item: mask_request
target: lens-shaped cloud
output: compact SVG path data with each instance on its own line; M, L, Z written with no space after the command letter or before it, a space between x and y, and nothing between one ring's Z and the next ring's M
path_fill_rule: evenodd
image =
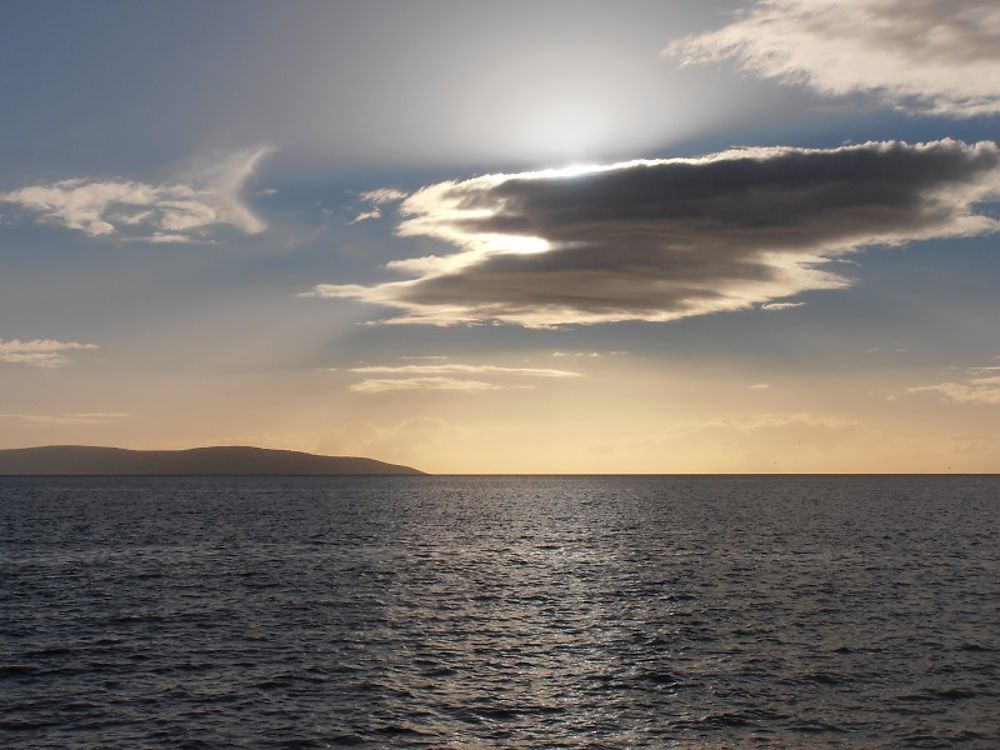
M390 322L448 324L494 321L538 327L633 320L664 321L767 304L805 291L843 287L850 282L823 266L829 260L870 245L899 245L922 239L976 235L998 230L1000 223L976 207L1000 193L1000 154L995 143L968 144L945 140L929 143L875 142L826 150L785 147L734 150L700 158L649 160L532 173L491 175L427 186L402 202L399 235L428 235L458 247L457 253L395 261L389 267L417 278L374 285L318 285L305 296L351 298L403 310Z

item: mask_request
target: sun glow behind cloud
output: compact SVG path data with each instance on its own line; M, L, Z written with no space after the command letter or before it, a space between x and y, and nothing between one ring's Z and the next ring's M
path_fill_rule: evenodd
M804 303L781 300L806 291L842 288L851 282L828 267L831 260L872 245L900 245L924 239L970 236L997 231L999 223L976 206L1000 195L1000 160L995 143L968 144L947 140L921 144L874 142L831 149L779 147L732 150L694 159L641 160L512 174L496 174L429 185L408 196L400 206L399 236L429 236L455 246L458 252L392 261L388 268L417 278L371 286L319 284L304 296L353 298L405 311L390 322L444 325L492 321L534 327L640 320L664 321L761 305L768 310L792 309Z

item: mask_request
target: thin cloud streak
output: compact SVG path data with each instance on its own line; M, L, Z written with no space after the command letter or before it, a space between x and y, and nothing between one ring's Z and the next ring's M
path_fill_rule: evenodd
M349 391L372 394L399 391L450 391L470 393L512 389L529 389L535 387L530 385L513 385L508 382L500 383L462 376L475 376L490 375L502 378L524 378L562 379L583 377L579 372L549 368L508 367L493 365L436 362L428 364L387 365L369 365L350 368L349 372L361 375L392 375L398 377L386 378L370 378L348 386Z
M89 343L67 342L49 339L29 340L12 339L7 341L0 340L0 362L14 364L19 364L50 369L64 366L70 363L66 353L72 351L99 349L98 345Z
M385 379L370 379L348 386L349 391L367 394L376 394L401 391L448 391L466 393L473 393L502 390L510 387L482 381L458 379L447 377L415 377L411 378ZM530 386L513 386L517 388L530 388Z
M870 93L906 110L962 118L1000 113L1000 4L989 0L764 0L723 28L673 41L663 53L688 65L732 60L748 73L790 84L804 84L825 95L839 96L860 92Z
M0 414L0 419L13 419L30 426L60 426L83 425L98 425L107 424L130 416L125 413L96 413L73 413L49 415L23 414Z
M395 188L383 187L362 193L359 197L364 201L376 205L382 205L400 201L407 197L407 193Z
M930 385L913 387L906 389L906 393L910 395L925 393L935 393L954 403L968 404L972 403L994 405L1000 405L1000 376L995 375L970 377L960 382L946 382Z
M570 378L581 377L581 373L565 370L542 368L515 368L487 365L445 364L427 365L377 366L367 366L351 368L350 372L365 374L416 374L423 375L446 374L503 374L550 378Z
M537 327L639 320L659 322L762 305L802 304L779 301L805 291L847 287L852 282L823 266L871 245L900 245L924 239L981 235L1000 229L998 220L976 211L976 204L1000 195L1000 158L996 144L944 140L916 145L893 141L822 149L783 147L734 150L694 159L643 160L603 166L514 174L498 174L432 185L415 192L401 204L400 236L429 236L456 246L458 252L391 262L388 268L417 278L371 286L319 284L302 296L354 299L404 311L386 322L446 325L497 322Z
M369 205L368 209L360 211L348 224L353 225L364 221L380 219L383 215L382 206L403 200L408 194L394 188L379 188L359 194L361 201Z

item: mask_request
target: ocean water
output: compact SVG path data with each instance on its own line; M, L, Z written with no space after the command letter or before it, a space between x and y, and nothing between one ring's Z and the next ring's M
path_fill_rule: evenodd
M0 478L0 747L5 748L708 748L999 748L1000 735L1000 477L402 477L378 478Z

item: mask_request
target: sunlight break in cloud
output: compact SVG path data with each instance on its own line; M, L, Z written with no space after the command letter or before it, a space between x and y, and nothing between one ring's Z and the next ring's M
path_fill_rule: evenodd
M851 282L823 266L845 254L871 245L902 245L915 240L978 235L999 230L1000 222L976 210L976 204L1000 195L1000 155L996 144L944 140L929 143L875 142L824 150L782 147L733 150L699 158L643 160L579 169L491 175L430 185L410 195L401 205L400 236L431 236L458 247L458 252L391 262L388 267L416 278L374 285L318 285L303 296L349 298L403 310L402 315L388 322L445 325L491 321L537 327L635 320L664 321L717 312L746 309L807 291L847 287Z
M906 109L957 118L1000 113L1000 4L993 0L763 0L722 29L676 40L663 53L689 64L733 60L750 73L788 83L804 83L824 95L840 95L868 91Z
M221 162L196 172L185 182L158 185L117 179L69 179L46 185L35 185L0 194L0 201L17 205L37 215L39 222L56 224L95 237L111 237L160 243L193 242L208 239L210 231L217 226L227 225L246 234L257 234L266 230L266 224L247 207L242 198L243 186L262 158L271 151L267 147L236 154Z
M70 362L65 352L76 350L91 350L100 348L95 344L71 342L63 342L55 340L33 340L25 341L17 339L6 341L0 340L0 362L26 365L45 368L53 368L62 367Z

